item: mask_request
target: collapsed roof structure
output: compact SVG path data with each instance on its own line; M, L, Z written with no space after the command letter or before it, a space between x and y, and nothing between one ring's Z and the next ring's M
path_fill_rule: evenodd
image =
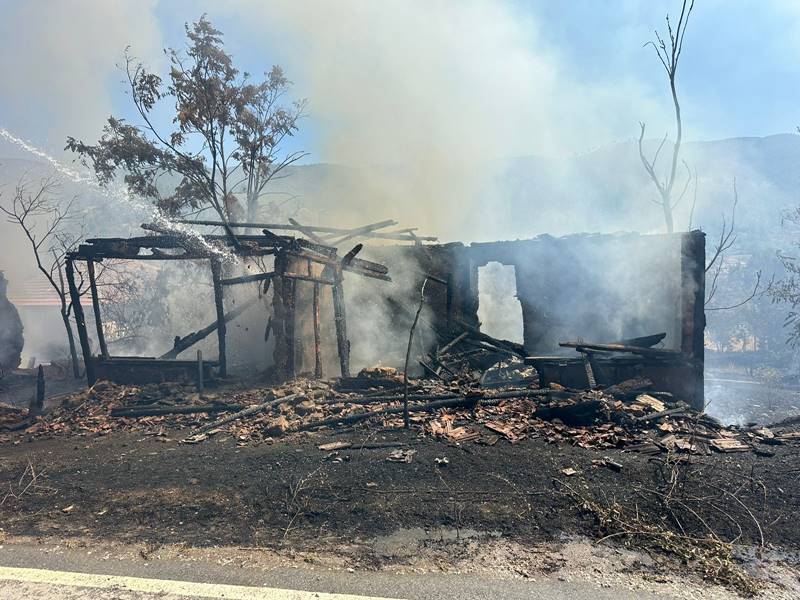
M100 379L127 383L181 379L227 375L226 324L246 311L256 299L225 311L226 287L258 282L260 295L272 289L272 312L265 325L274 342L273 362L280 379L290 379L302 372L322 376L325 357L337 356L341 378L351 378L351 349L362 341L349 334L343 277L346 271L373 283L360 290L386 306L401 324L410 323L425 283L424 345L417 362L429 376L448 381L466 369L485 369L507 358L535 369L539 384L594 389L638 377L652 380L657 389L676 395L698 410L703 408L703 363L705 235L700 231L663 235L635 234L552 236L506 242L437 244L435 238L417 236L413 229L383 231L396 222L386 221L353 229L305 226L291 219L289 224L227 223L231 230L261 231L234 235L191 235L145 224L152 236L89 239L67 257L67 274L89 385ZM208 327L175 339L173 347L157 358L110 357L104 336L100 302L94 276L94 264L105 259L208 261L213 282L216 319ZM478 318L480 269L492 261L513 266L522 317L523 343L496 339L483 332ZM95 357L74 277L74 261L86 261L99 353ZM176 359L179 354L216 331L220 355L213 361L198 361ZM231 254L247 262L262 258L260 272L244 275L229 272L223 257ZM321 335L323 314L332 314L336 340ZM359 243L340 256L339 249L359 239L379 239L385 244L367 247ZM183 221L187 226L223 226L216 221ZM405 350L407 340L388 335L390 342ZM400 272L404 286L384 287ZM409 242L405 245L385 245L387 241ZM294 235L278 235L272 231L288 231Z

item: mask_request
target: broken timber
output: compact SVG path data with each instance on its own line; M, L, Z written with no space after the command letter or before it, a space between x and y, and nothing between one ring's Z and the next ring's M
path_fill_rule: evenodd
M218 347L219 353L218 359L219 363L219 373L222 378L227 377L226 342L226 324L223 301L223 293L221 281L221 265L218 258L211 258L211 267L217 322Z
M302 233L308 231L317 234L330 234L342 236L349 235L355 230L320 226L310 226L295 224L238 222L231 222L226 225L231 228L261 229L298 231ZM434 242L439 239L434 236L422 236L412 235L410 228L394 232L379 232L372 230L363 231L356 237L363 237L404 241L427 241ZM207 220L178 220L177 223L191 225L222 227L223 223L219 221ZM396 225L396 221L387 221L385 226ZM247 236L236 236L240 241ZM373 226L365 226L365 229Z
M205 338L218 329L219 321L215 321L204 328L200 330L187 335L182 338L176 338L174 347L169 351L160 356L159 359L175 359L179 354ZM259 298L254 297L223 316L226 323L232 321L258 302Z
M225 228L226 235L191 235L170 231L158 225L142 224L143 228L155 234L126 238L90 238L68 255L70 270L74 281L74 260L82 260L87 262L96 325L103 364L114 360L108 353L103 334L99 300L94 279L94 263L109 259L138 260L208 260L211 268L216 316L215 322L182 338L176 338L172 349L160 356L161 361L175 359L180 353L217 331L219 376L227 376L227 324L255 303L257 299L250 300L226 314L224 308L224 287L264 281L267 287L274 283L273 302L274 312L266 327L275 334L275 361L280 373L292 378L301 367L303 356L296 312L299 302L298 280L313 283L314 373L319 378L322 374L321 297L323 285L331 287L338 353L342 375L349 378L350 370L343 283L343 270L370 278L391 282L387 266L357 257L363 245L357 244L342 258L326 239L339 238L339 242L357 237L416 240L409 232L381 234L375 230L394 225L395 221L385 221L353 229L307 227L292 219L290 226L279 225L275 228L299 231L310 239L278 235L264 228L261 235L232 235L231 231L242 224L203 222ZM259 273L223 278L222 264L231 254L246 259L275 256L275 272ZM78 306L74 314L87 370L87 380L91 386L96 378L83 312ZM128 361L131 369L138 368L139 363ZM74 296L80 298L76 288Z
M681 351L666 349L659 349L637 346L629 346L621 344L607 344L591 343L579 341L575 342L560 342L558 346L570 348L574 348L580 352L588 350L611 352L617 352L637 354L642 356L661 357L677 357L681 355Z

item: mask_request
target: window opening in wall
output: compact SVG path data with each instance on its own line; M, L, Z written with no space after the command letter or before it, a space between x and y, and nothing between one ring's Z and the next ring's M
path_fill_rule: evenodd
M479 301L478 316L481 323L481 331L491 336L523 344L523 324L522 309L517 295L515 267L511 265L504 265L497 262L491 262L486 265L478 268L478 287Z

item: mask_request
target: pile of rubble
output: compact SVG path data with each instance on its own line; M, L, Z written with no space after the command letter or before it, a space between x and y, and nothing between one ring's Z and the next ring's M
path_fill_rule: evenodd
M501 440L513 443L532 438L596 449L620 448L645 453L674 452L694 453L754 451L766 455L772 454L768 446L800 441L800 434L775 432L767 428L744 430L725 428L705 414L697 413L669 394L651 391L652 383L644 379L632 380L601 390L569 390L555 384L543 389L535 387L535 378L527 374L528 387L518 387L519 376L507 378L514 383L503 387L482 387L474 380L465 385L463 379L422 379L409 382L407 397L410 426L419 432L452 443L475 443L492 445ZM402 376L392 368L364 369L357 377L333 381L298 379L278 387L216 390L199 395L192 385L167 383L141 386L122 386L100 381L90 389L67 397L59 407L45 415L28 419L26 410L0 406L0 431L20 431L30 439L63 435L96 436L123 429L166 435L166 430L181 431L174 437L188 443L199 443L215 435L232 436L239 445L258 444L304 432L336 428L403 427L406 396ZM511 361L496 368L516 373L519 365Z

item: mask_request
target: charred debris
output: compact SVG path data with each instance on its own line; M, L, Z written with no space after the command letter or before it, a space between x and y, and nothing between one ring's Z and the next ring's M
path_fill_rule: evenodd
M69 434L100 434L119 429L181 430L183 442L198 443L215 434L230 434L241 444L257 443L316 430L410 426L452 443L514 443L532 437L596 448L623 448L648 453L672 451L692 453L753 451L769 454L768 444L790 443L794 435L777 430L728 430L703 413L703 295L704 235L699 231L666 235L594 235L471 244L435 244L435 238L417 236L412 229L385 231L396 222L386 221L350 230L305 226L293 220L286 224L231 223L235 235L184 235L146 224L149 236L90 239L67 257L67 279L75 295L74 262L84 260L92 294L92 315L99 354L93 355L87 318L79 301L75 301L75 317L86 368L88 391L58 399L57 406L42 416L39 409L2 409L0 431L22 431L33 437ZM175 337L173 346L158 357L112 357L104 340L100 301L93 279L94 264L105 259L207 261L213 285L216 320L200 330ZM410 323L422 288L425 308L413 350L414 370L404 374L402 365L366 368L351 376L351 346L360 342L349 337L343 273L351 273L379 284L392 281L393 264L403 264L404 285L388 291L379 285L369 288L400 323ZM272 309L265 326L274 343L272 384L247 383L228 376L226 327L272 288ZM482 331L477 314L479 269L491 261L514 266L523 320L523 344L496 338ZM178 355L215 333L219 351L216 359L178 360ZM269 257L269 267L253 274L240 275L227 268L223 257L232 254L245 261ZM258 296L233 308L225 306L226 287L258 282ZM609 336L621 326L637 333L651 326L662 331L622 339ZM320 331L324 318L332 321L336 340L325 340ZM336 356L338 377L323 379L330 356ZM358 239L411 243L366 247ZM656 262L633 259L646 251L657 258ZM220 226L212 221L189 221L193 226Z

